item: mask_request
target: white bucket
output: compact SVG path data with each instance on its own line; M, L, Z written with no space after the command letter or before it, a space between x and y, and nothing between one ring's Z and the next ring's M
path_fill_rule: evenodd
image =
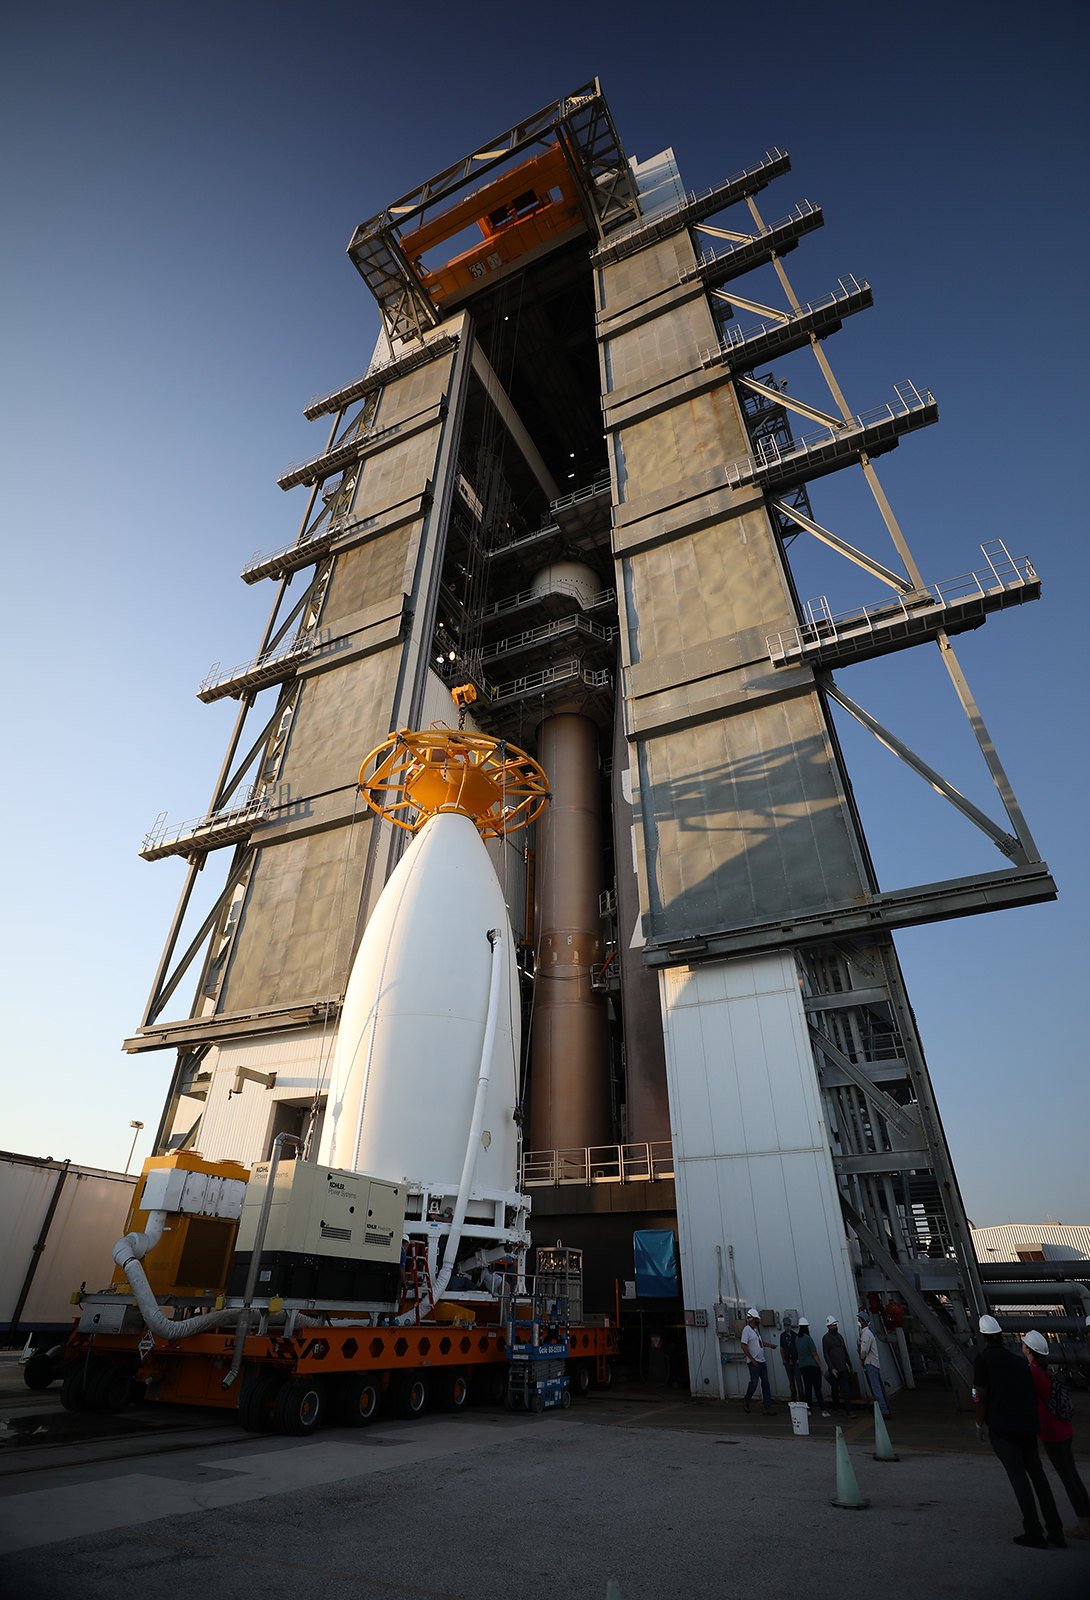
M794 1401L789 1403L789 1408L793 1433L797 1435L809 1435L809 1408L807 1402Z

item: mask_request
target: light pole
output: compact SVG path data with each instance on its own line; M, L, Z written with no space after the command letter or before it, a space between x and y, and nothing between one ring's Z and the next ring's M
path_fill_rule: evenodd
M135 1120L130 1122L129 1126L134 1130L134 1134L132 1142L124 1171L128 1174L132 1158L139 1135L140 1131L144 1128L144 1122Z

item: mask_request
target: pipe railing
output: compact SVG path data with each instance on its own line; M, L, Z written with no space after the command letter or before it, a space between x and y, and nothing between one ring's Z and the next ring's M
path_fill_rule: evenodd
M530 1151L523 1154L521 1169L522 1188L563 1186L569 1184L610 1184L664 1180L674 1178L674 1159L671 1141L663 1140L544 1151Z

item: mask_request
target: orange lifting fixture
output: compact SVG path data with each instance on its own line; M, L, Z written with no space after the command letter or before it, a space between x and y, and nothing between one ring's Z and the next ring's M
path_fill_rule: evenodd
M556 243L562 236L582 231L586 226L576 184L560 145L554 141L544 153L531 157L430 220L402 234L398 242L414 266L429 297L437 306L457 296L467 293L538 246ZM428 251L477 224L484 240L438 267L431 269L421 259Z

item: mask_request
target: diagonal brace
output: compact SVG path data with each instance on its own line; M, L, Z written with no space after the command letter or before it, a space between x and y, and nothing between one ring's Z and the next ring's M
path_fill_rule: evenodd
M810 1025L809 1030L813 1044L857 1086L873 1109L905 1138L918 1141L923 1127L911 1108L902 1106L872 1082L863 1070L847 1056L816 1026Z
M1027 865L1028 859L1020 842L1000 827L956 788L932 768L908 746L832 683L831 679L822 684L827 694L869 731L888 749L925 780L934 790L945 798L992 840L1004 855L1021 865Z
M843 420L797 399L782 391L766 386L749 377L736 376L735 384L767 398L784 407L810 420L818 422L832 429L841 429L844 425Z
M823 527L798 509L781 500L770 500L773 508L837 552L853 562L871 575L903 594L915 593L915 587L911 580L898 574Z

